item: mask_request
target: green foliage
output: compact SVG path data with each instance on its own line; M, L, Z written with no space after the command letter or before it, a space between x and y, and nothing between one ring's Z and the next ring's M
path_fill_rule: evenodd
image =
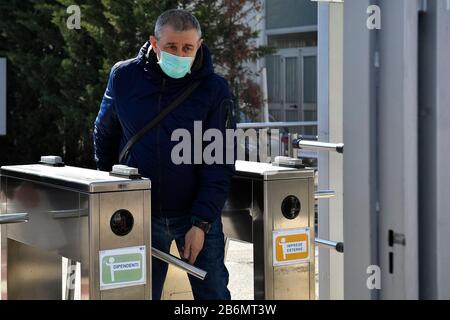
M260 107L261 98L257 88L248 78L254 72L245 67L245 63L271 52L270 48L254 46L250 41L257 36L248 23L261 8L258 0L206 0L186 1L164 0L54 0L41 1L34 0L0 0L0 55L8 59L8 135L0 138L0 164L35 163L41 155L53 154L62 156L67 164L94 168L92 138L93 124L104 92L111 67L118 61L134 57L153 32L155 22L160 13L170 8L181 7L191 10L197 17L202 25L205 42L212 50L215 65L229 81L237 97L241 97L243 106L255 109ZM81 7L81 29L68 29L66 23L69 15L66 10L73 3Z

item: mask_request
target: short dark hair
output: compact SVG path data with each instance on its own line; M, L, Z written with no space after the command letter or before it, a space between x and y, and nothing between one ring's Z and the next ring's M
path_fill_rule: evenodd
M195 16L186 10L180 9L171 9L162 13L158 18L155 25L155 30L154 30L156 38L159 39L161 35L162 30L164 26L169 25L174 28L174 30L179 32L194 29L198 32L200 39L202 35L200 24Z

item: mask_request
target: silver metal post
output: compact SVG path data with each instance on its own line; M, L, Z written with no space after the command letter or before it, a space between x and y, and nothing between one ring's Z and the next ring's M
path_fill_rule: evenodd
M294 149L292 141L293 143L293 134L289 133L288 134L288 148L287 153L288 151L288 157L293 158L294 158Z
M225 261L227 256L229 244L230 242L230 238L226 236L225 235L225 240L224 255L224 261Z
M77 262L71 259L67 259L66 283L65 292L65 300L75 300L75 284L74 286L76 279L76 270Z
M175 266L192 275L201 280L203 280L206 276L207 272L192 265L170 254L165 253L159 250L152 247L152 256L161 260L169 264L171 264Z

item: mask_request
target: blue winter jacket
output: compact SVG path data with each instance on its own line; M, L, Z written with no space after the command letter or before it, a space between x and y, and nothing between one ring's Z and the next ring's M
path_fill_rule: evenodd
M204 45L199 49L190 73L181 79L173 79L164 74L157 63L156 55L148 42L141 49L136 58L120 62L112 68L107 86L94 127L95 159L99 170L110 171L113 165L118 163L118 155L127 142L132 137L162 110L167 106L194 81L200 79L202 83L189 97L132 147L125 164L139 169L140 174L151 179L152 185L152 215L166 217L189 215L195 216L205 221L212 222L218 218L226 200L231 178L235 172L234 164L185 164L175 165L171 159L172 148L180 142L171 140L172 132L179 128L187 129L194 140L194 121L202 121L203 132L211 128L219 129L223 134L225 147L225 128L235 128L235 122L232 113L232 101L227 81L220 76L214 73L211 56L208 48ZM192 160L194 156L194 141L192 141ZM203 142L203 148L209 143Z

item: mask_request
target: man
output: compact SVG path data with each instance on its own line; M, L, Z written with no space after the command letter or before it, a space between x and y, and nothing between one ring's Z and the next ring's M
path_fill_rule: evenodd
M175 9L164 12L157 20L154 35L141 49L136 58L117 63L112 69L94 129L95 160L100 170L109 171L117 161L120 152L129 140L193 83L200 80L200 85L176 108L134 145L123 164L138 168L141 174L152 180L152 246L169 253L171 243L174 239L183 259L208 272L204 281L189 276L194 299L231 299L228 287L228 272L224 264L224 241L221 212L227 197L231 177L234 173L234 164L198 164L193 162L175 165L171 158L171 151L178 142L171 139L172 131L180 128L187 129L194 138L194 121L202 121L202 130L217 129L225 135L226 128L236 128L231 114L232 100L226 80L214 73L210 52L202 42L200 25L196 18L187 11ZM153 259L152 299L160 299L168 267L166 263Z

